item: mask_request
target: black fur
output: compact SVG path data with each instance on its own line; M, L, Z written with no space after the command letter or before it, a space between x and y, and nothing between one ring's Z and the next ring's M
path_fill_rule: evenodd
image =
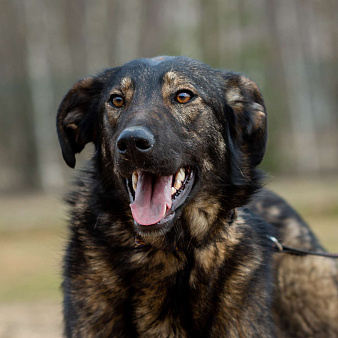
M203 63L184 57L158 57L160 58L135 60L121 67L109 69L97 76L80 81L69 91L60 105L57 120L58 133L64 159L70 167L75 167L75 156L89 141L95 144L95 153L89 167L81 173L75 192L68 198L71 208L70 237L64 265L64 307L65 333L68 337L274 337L277 333L289 336L305 333L307 329L291 329L285 326L276 302L276 264L272 262L272 248L265 235L281 236L285 227L279 220L275 228L260 217L268 218L259 206L263 198L258 197L250 207L255 213L243 207L260 188L262 175L256 168L263 158L267 135L265 106L260 92L255 83L241 75L213 69ZM153 194L161 179L175 174L180 168L184 168L187 179L179 190L178 201L162 217L160 223L145 225L145 216L133 215L129 203L136 203L131 181L133 173L150 180ZM188 102L180 103L177 95L182 92L189 96ZM233 222L229 217L237 208L238 218ZM117 97L124 104L115 106L113 99ZM137 245L135 239L143 241L143 245ZM150 215L157 216L157 210ZM138 188L143 195L145 190Z

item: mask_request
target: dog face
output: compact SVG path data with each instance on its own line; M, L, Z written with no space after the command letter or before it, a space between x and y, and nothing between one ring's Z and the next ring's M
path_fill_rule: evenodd
M109 69L97 76L79 81L67 94L60 105L57 118L58 135L64 159L70 167L75 167L75 154L81 151L87 142L94 142L96 149L94 159L96 176L102 190L113 195L121 210L125 210L133 221L127 223L133 224L129 229L145 238L163 237L172 244L180 237L201 241L212 232L215 221L225 219L230 210L245 203L253 192L259 187L259 176L255 168L263 158L266 142L266 113L262 97L255 83L240 75L214 69L200 62L184 57L158 57L151 59L135 60L120 67Z

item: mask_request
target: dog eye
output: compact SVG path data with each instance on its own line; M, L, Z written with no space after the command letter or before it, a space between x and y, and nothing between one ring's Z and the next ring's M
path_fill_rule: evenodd
M111 106L119 108L123 106L125 102L124 101L123 97L119 95L115 94L114 94L110 96L109 101L108 101Z
M184 104L188 102L193 98L194 94L192 92L188 91L179 91L176 95L175 100L176 98L176 101L182 104Z

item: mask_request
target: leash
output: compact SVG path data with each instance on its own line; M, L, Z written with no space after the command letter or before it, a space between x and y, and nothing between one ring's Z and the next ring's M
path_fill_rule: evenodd
M334 253L323 253L317 252L298 249L283 245L278 241L276 237L266 235L265 237L272 242L272 246L276 252L300 256L305 256L309 255L329 258L338 259L338 254ZM228 214L226 220L229 226L237 219L237 210L233 208ZM143 240L139 235L135 235L135 247L142 247L150 245ZM179 251L177 246L174 251Z
M318 256L329 258L331 258L338 259L338 254L332 253L323 253L311 251L302 250L293 248L288 246L282 245L276 238L272 236L266 235L266 238L270 240L273 243L272 246L277 252L300 256L305 256L309 255Z

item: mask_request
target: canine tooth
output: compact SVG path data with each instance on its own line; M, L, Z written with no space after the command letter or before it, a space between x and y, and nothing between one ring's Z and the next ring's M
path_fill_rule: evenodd
M174 188L177 190L179 190L182 186L182 182L178 180L176 180L174 184Z
M166 206L163 213L162 218L163 218L168 210L168 206L166 204Z
M174 195L177 191L173 186L171 189L171 195Z
M133 171L132 178L132 184L134 191L136 191L138 179L138 175L136 171L134 173Z
M180 168L180 170L176 173L175 177L175 181L179 181L183 182L185 178L185 170L184 168Z

